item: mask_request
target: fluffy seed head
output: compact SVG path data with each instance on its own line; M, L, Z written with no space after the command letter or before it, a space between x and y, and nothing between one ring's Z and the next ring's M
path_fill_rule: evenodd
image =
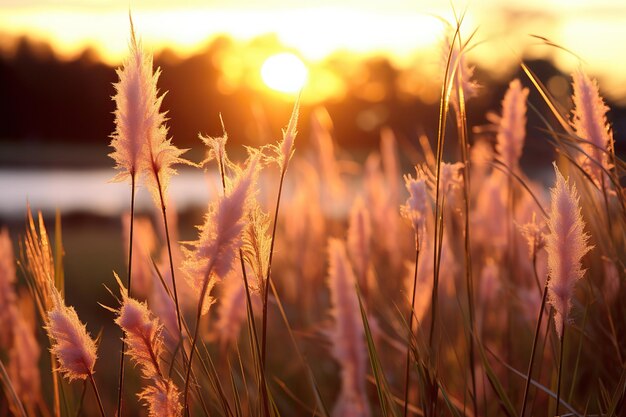
M144 378L151 379L160 377L160 370L158 360L163 349L162 326L157 319L150 312L146 304L129 297L127 289L124 287L116 273L115 277L118 282L122 296L122 303L120 307L117 311L117 316L115 323L124 331L128 348L127 353L141 369Z
M579 197L576 187L565 180L555 164L556 184L551 190L551 207L547 221L549 232L546 241L546 250L548 255L549 299L555 310L555 322L557 333L561 337L563 323L568 323L575 283L586 273L582 268L581 259L591 248L588 244L589 237L584 231L584 223L582 218Z
M351 210L350 214L347 241L348 252L353 262L362 287L367 285L367 274L368 266L370 261L372 232L371 221L369 211L366 207L362 198L358 197L355 201Z
M180 403L180 392L171 380L160 380L151 385L147 386L138 396L148 407L148 417L180 417L182 414L182 406Z
M77 379L85 379L94 372L93 369L97 358L95 342L89 335L84 324L81 323L74 309L65 305L59 292L54 286L50 284L53 301L53 308L48 312L46 329L52 344L51 350L59 363L59 370L71 381Z
M152 57L143 51L142 43L136 39L131 19L131 39L129 44L130 52L123 63L123 67L117 70L119 81L114 84L116 94L113 98L116 104L115 117L115 130L112 136L111 146L115 150L109 155L116 161L116 169L120 171L114 179L116 181L121 181L138 173L140 169L141 160L146 151L146 144L148 136L153 129L157 129L163 116L159 112L159 108L162 97L156 100L156 81L158 77L158 72L153 78L152 69Z
M300 96L298 96L295 102L290 119L286 128L282 130L283 137L282 141L275 145L271 145L270 149L275 153L275 157L268 158L270 160L276 162L282 171L286 170L286 168L294 152L294 144L297 133L297 127L299 115L300 103Z
M328 283L331 294L332 315L335 321L330 336L333 344L332 349L333 358L341 365L341 376L342 386L339 398L332 416L344 416L347 410L360 410L360 413L355 415L370 416L365 389L366 368L367 356L363 340L364 334L358 299L355 290L356 280L347 256L345 245L342 241L330 238L328 246L329 266Z
M409 197L404 205L401 206L401 215L410 222L416 234L417 243L423 240L423 234L425 229L427 216L428 198L427 186L424 178L420 178L419 171L416 179L408 175L404 176L406 189L409 193Z
M608 157L608 153L613 142L613 135L607 120L606 114L609 109L600 95L598 86L596 81L589 78L581 69L573 74L573 98L574 106L571 123L577 135L589 143L580 144L585 154L581 153L577 160L598 186L602 187L603 181L605 187L609 187L610 183L602 169L609 170L611 165Z
M115 130L111 137L111 146L114 150L110 155L116 163L116 168L119 172L113 181L121 181L141 173L155 201L160 202L160 190L164 195L171 176L177 172L171 167L178 163L188 163L180 157L185 151L175 147L167 137L168 131L165 125L165 114L160 109L164 96L159 94L157 85L160 74L159 68L153 74L153 59L151 54L144 51L141 42L136 38L131 18L131 29L130 52L121 69L116 70L120 81L114 84L116 94L113 98L116 104L115 117Z
M183 267L191 286L200 292L205 285L210 289L214 284L213 277L223 279L231 270L241 243L242 232L245 226L246 214L249 207L249 198L253 193L259 159L259 154L252 156L246 168L226 194L217 201L211 204L204 224L199 227L199 237L197 241L191 243L192 249L184 249L186 257ZM212 300L210 299L201 301L207 312ZM210 293L207 289L206 294Z
M518 227L520 232L525 239L528 245L529 251L529 255L531 258L541 249L545 246L545 241L546 237L543 231L543 225L539 224L536 219L536 213L533 212L531 221L525 224Z
M516 79L511 82L502 102L502 116L497 118L497 135L496 150L501 160L510 170L515 171L518 169L519 160L521 156L526 133L526 102L529 92L528 88L523 88L519 79Z
M248 217L248 222L243 235L243 252L246 263L251 267L255 277L255 281L249 281L250 289L255 292L260 292L263 284L268 267L269 254L271 245L271 237L269 233L270 221L269 215L263 211L257 201L253 201L253 207L249 210Z

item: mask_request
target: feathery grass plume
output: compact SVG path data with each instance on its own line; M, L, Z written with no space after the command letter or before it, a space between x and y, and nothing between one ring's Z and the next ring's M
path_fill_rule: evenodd
M427 216L427 210L429 199L427 190L426 181L420 175L419 170L415 179L409 175L404 175L405 184L406 188L409 193L409 197L406 202L400 209L402 216L410 222L413 229L416 234L416 243L418 244L423 241L423 236L425 231Z
M59 371L71 381L77 379L85 379L93 375L95 362L97 358L95 342L89 335L84 324L80 321L74 308L66 306L58 290L50 284L53 303L53 308L48 312L47 321L45 328L52 343L51 351L59 362Z
M451 196L446 195L452 191L461 189L463 185L463 181L461 171L463 168L464 164L460 162L454 163L449 163L441 162L440 177L439 181L440 193L448 198ZM425 178L433 194L435 193L437 181L435 173L427 165L422 165L418 170L419 175Z
M549 230L546 240L546 249L548 256L549 291L548 300L555 310L555 324L558 335L562 338L562 328L564 323L568 323L575 283L586 273L582 268L581 259L592 247L588 245L589 235L584 232L585 225L581 215L580 199L575 184L571 184L564 178L555 163L556 182L551 191L551 205L547 223Z
M46 320L47 313L54 305L52 292L50 283L56 283L54 260L50 243L41 212L38 212L38 220L35 224L29 205L27 208L27 225L26 234L21 246L21 262L24 266L29 284L34 292L38 310L43 320Z
M125 332L128 348L126 352L135 362L141 368L142 376L146 379L152 379L162 377L158 361L163 349L162 326L157 318L152 315L145 303L140 302L133 298L129 297L128 292L121 282L116 273L115 277L118 283L122 297L120 308L114 312L118 315L114 322Z
M153 267L151 257L157 246L157 240L155 232L151 222L149 218L134 218L134 227L132 271L132 293L136 296L145 298L150 294L153 278ZM124 242L126 249L127 254L128 250L130 231L130 214L125 214L122 219Z
M116 163L116 169L120 172L114 177L114 181L122 181L140 172L147 149L148 136L157 131L163 119L163 115L158 111L163 97L157 98L156 82L158 78L158 73L153 78L152 69L152 56L144 51L140 42L136 38L131 18L131 38L129 43L130 53L125 59L122 68L116 70L119 80L114 86L116 93L113 99L116 103L115 118L115 127L110 146L115 150L109 155Z
M226 144L228 140L228 135L225 128L223 120L220 113L220 120L223 132L222 136L214 137L199 135L199 139L208 147L207 156L200 165L205 167L211 160L216 160L220 172L226 172L225 166L222 166L223 162L226 166L230 162L227 155L226 148Z
M369 211L365 205L364 201L361 197L357 197L350 212L347 236L347 247L350 258L352 260L359 283L360 288L364 291L364 294L369 292L369 284L367 279L371 253L371 247L372 231L370 215ZM371 301L364 296L366 302Z
M290 119L286 128L282 129L283 138L281 142L275 145L271 145L270 148L275 152L275 157L270 159L278 164L282 172L285 172L292 156L295 150L294 144L297 133L297 128L300 105L300 95L297 96Z
M521 156L526 134L526 115L527 109L526 102L529 92L528 88L523 88L519 78L511 81L502 101L502 115L488 114L489 120L497 126L496 145L496 151L500 159L511 171L516 172L519 168L519 160Z
M186 150L180 150L171 144L171 139L167 139L167 128L165 124L165 113L159 112L164 95L159 95L157 84L161 72L158 68L153 74L153 59L151 54L144 51L141 42L137 40L131 18L131 28L130 53L125 60L122 68L116 71L120 81L114 84L116 94L113 98L116 104L115 117L115 131L112 135L111 147L115 150L109 155L116 161L116 168L119 172L113 181L122 181L139 173L143 173L147 184L156 202L160 202L160 193L165 192L171 176L177 172L171 166L177 163L188 163L180 157Z
M543 231L543 225L537 223L536 217L536 213L533 212L531 221L522 225L518 225L518 228L521 234L527 242L529 251L529 255L531 258L540 250L545 246L546 241L546 237Z
M202 314L207 313L212 301L209 296L210 290L215 283L214 277L223 279L231 270L240 246L249 204L249 197L253 192L259 161L259 155L255 154L249 160L246 168L225 195L210 205L203 225L199 226L199 238L194 242L190 242L192 249L184 248L185 258L183 269L191 286L199 292L206 286L205 295L207 299L198 301L202 306Z
M182 416L182 407L180 403L180 392L171 380L158 380L152 385L147 387L138 395L140 399L144 401L148 407L148 417L178 417Z
M16 315L14 324L12 325L14 335L13 344L9 352L9 361L8 372L16 392L27 409L33 409L41 395L41 381L39 367L38 363L40 358L41 350L36 338L33 323L29 323L25 318L20 315Z
M27 205L25 238L20 243L20 264L23 268L26 276L27 282L33 296L37 311L43 322L48 322L48 313L54 306L52 290L55 286L62 293L64 284L62 276L56 276L55 264L51 246L41 212L38 212L37 224L33 218L30 205ZM59 377L55 371L59 368L54 358L54 352L50 352L53 375L53 408L55 415L60 415L60 402ZM49 336L50 344L52 340Z
M14 286L16 278L15 265L12 243L7 229L3 228L0 232L0 348L8 349L13 343L13 330L15 321L18 315L16 304L17 298Z
M256 200L248 213L248 221L243 234L243 244L242 249L246 262L251 268L256 279L255 282L249 281L249 285L251 290L256 293L260 293L263 286L264 277L267 270L271 241L269 232L270 224L270 218L268 213L264 212Z
M609 109L600 95L598 86L596 81L590 78L580 69L572 74L573 82L573 107L571 124L578 136L587 142L580 145L585 154L580 154L577 159L580 164L599 187L610 188L610 182L602 169L608 170L612 168L609 157L609 152L613 145L613 133L608 123L606 114Z
M149 416L154 417L164 416L169 417L180 416L182 412L182 407L179 401L180 394L174 384L161 371L159 361L164 348L163 346L162 325L159 321L149 310L146 304L129 297L128 291L115 273L122 297L122 304L116 312L117 316L115 323L125 332L128 348L126 352L141 369L142 377L148 381L148 385L137 395L147 404L149 411Z
M356 280L348 259L344 242L340 240L331 238L328 243L329 268L328 277L328 283L331 295L332 315L334 319L334 325L330 334L332 345L332 354L334 358L341 366L341 391L332 413L333 417L364 417L370 415L365 386L366 377L367 355L364 343L364 333L358 300L355 287Z

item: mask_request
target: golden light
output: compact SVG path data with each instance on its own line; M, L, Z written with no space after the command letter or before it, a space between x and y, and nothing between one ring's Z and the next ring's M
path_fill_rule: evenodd
M280 53L271 56L265 60L261 68L261 77L264 83L271 89L284 93L295 93L302 89L308 78L308 70L304 63L295 55L291 53Z

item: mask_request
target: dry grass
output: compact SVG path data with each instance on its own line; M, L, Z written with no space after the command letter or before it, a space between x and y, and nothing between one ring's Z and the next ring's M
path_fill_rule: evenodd
M364 416L601 415L623 415L626 409L626 311L623 306L626 251L626 196L621 185L626 165L616 156L606 107L595 82L580 71L573 75L573 114L562 114L540 80L525 66L526 79L512 81L501 105L490 117L492 134L472 134L466 108L480 91L464 58L473 38L462 41L457 28L445 46L439 125L434 153L423 139L415 148L416 161L400 158L392 130L383 131L380 152L373 151L363 166L343 173L335 156L330 125L314 115L313 141L319 146L313 155L294 153L299 110L297 102L279 144L251 150L246 163L228 159L226 128L222 138L202 138L210 148L206 164L216 163L224 193L210 205L194 242L179 242L174 212L165 210L167 181L182 153L168 140L151 60L132 34L131 53L118 85L118 119L134 112L133 105L146 105L153 119L118 122L114 139L116 163L135 185L145 177L153 191L164 233L159 243L143 219L129 217L127 288L107 304L127 341L121 351L140 366L122 371L116 387L98 387L98 369L121 358L117 351L93 351L101 338L119 338L120 333L89 337L73 309L64 305L63 290L81 277L64 276L60 216L55 223L55 241L51 243L41 214L36 223L29 209L18 265L29 291L32 315L20 300L14 257L3 231L0 258L0 378L4 392L0 398L0 415L35 416L114 415L115 406L124 415L174 416L191 415L256 416L301 415ZM553 187L533 182L519 165L527 132L527 108L540 116L542 136L553 145L558 166ZM52 373L53 389L41 389L41 383L25 383L25 370L38 381L39 372ZM51 366L27 361L52 347ZM103 401L88 401L87 380ZM402 166L414 165L417 178L402 175ZM141 290L136 291L130 274L142 274ZM21 343L30 356L21 358L14 348ZM93 299L93 309L105 315L107 311ZM131 86L148 89L135 98ZM49 341L42 338L42 325L49 330ZM458 160L443 162L450 155L459 155Z

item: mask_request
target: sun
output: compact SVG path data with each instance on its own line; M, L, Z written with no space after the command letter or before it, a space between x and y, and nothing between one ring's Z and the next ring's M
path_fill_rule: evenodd
M308 78L308 69L301 59L291 53L278 53L267 58L262 65L261 70L261 78L266 85L273 90L284 93L295 93L301 90Z

